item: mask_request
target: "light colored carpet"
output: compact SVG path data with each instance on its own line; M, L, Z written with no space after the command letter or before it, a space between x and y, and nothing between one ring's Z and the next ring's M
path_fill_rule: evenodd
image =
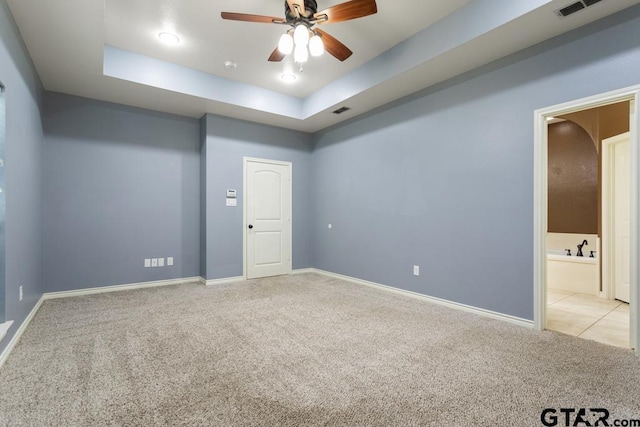
M0 372L0 425L20 426L185 425L233 426L238 425L327 425L540 426L540 412L547 407L609 408L612 418L640 418L640 361L629 351L551 332L538 332L398 295L313 274L256 280L210 288L192 284L46 301Z

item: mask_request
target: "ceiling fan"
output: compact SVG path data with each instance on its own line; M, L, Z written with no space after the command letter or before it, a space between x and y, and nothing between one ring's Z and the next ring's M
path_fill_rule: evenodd
M324 31L313 27L320 25L341 22L371 15L377 13L377 6L375 0L352 0L318 11L316 0L285 0L285 18L240 13L226 12L220 13L223 19L239 21L287 25L291 27L286 33L282 35L277 47L272 53L268 60L272 62L278 62L283 60L285 56L293 52L295 62L302 63L307 61L309 52L314 56L320 56L325 50L340 61L344 61L351 56L353 52L341 42Z

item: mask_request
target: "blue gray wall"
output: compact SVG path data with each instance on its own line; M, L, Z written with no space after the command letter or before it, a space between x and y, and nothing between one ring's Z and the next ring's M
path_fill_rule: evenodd
M206 167L207 151L206 147L207 135L206 129L207 117L205 114L200 120L200 180L199 184L200 196L200 228L199 232L200 246L200 269L199 276L206 279L207 253L207 212L206 183L207 171Z
M528 50L354 121L317 134L313 165L316 214L314 246L315 267L528 319L533 319L533 110L640 83L640 8L636 7L581 30ZM420 265L420 277L412 276L412 265Z
M0 344L0 352L4 349L15 332L39 299L43 291L42 268L43 202L43 136L39 105L41 93L41 85L12 17L4 0L0 0L0 79L6 88L6 155L5 164L6 194L6 225L5 318L15 322L8 334ZM24 300L19 301L19 285L24 287Z
M5 319L5 291L6 269L6 253L5 249L6 235L6 189L5 168L0 164L0 194L0 323L4 323ZM5 112L5 100L4 87L0 80L0 159L3 163L6 159L6 151L5 153L6 139Z
M206 279L212 279L242 276L243 272L243 215L242 210L243 166L243 156L283 161L293 162L293 255L292 264L294 269L313 267L312 244L313 211L312 206L312 169L311 136L303 133L207 114L206 122ZM238 207L225 207L226 189L237 189Z
M312 225L311 193L311 137L307 134L210 115L204 116L200 121L54 93L46 93L44 114L46 157L45 176L45 255L44 268L49 292L165 279L200 276L210 279L242 276L242 182L243 156L293 161L294 189L293 222L294 268L312 267L311 243ZM144 258L174 256L174 267L143 268ZM224 203L226 188L237 188L239 204L236 208L227 208Z
M199 276L199 197L200 163L199 124L198 120L48 92L45 98L44 128L45 132L45 257L44 268L48 292L130 283ZM144 268L144 258L174 257L174 266Z

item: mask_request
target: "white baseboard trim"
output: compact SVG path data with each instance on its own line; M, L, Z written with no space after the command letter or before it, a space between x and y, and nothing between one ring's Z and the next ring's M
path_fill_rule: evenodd
M7 321L1 324L0 325L0 343L2 340L6 335L9 329L13 323L13 321Z
M213 286L225 284L245 281L245 278L242 276L238 276L236 277L222 278L216 279L206 280L202 277L201 283L205 284L207 286Z
M4 350L0 355L0 370L4 364L9 356L11 352L16 345L20 339L22 335L30 323L41 306L44 300L44 294L34 306L31 311L20 326Z
M302 269L298 269L292 270L291 274L295 275L298 274L316 273L320 272L319 271L313 268L306 268Z
M376 288L426 301L451 308L467 312L513 324L531 329L534 328L534 321L476 307L443 299L426 295L389 286L348 276L317 269L305 269L303 273L316 273L362 285Z
M200 282L200 277L191 277L189 278L184 278L164 280L116 285L82 289L77 290L63 291L46 293L42 296L45 300L71 297L89 295L103 293L123 291L130 290L147 288L164 286L177 285L187 283Z

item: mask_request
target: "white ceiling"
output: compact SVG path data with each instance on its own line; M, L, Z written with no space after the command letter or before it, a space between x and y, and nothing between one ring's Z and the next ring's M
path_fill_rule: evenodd
M355 53L344 64L329 55L310 59L300 74L290 59L280 63L269 63L267 59L277 44L279 38L289 26L229 21L220 19L220 11L247 13L284 18L284 0L221 1L201 0L180 1L172 0L105 0L105 43L117 47L231 79L298 97L305 97L409 37L430 24L442 18L471 0L423 1L413 2L412 13L404 16L397 0L377 0L379 13L353 21L321 26L324 30L340 40ZM182 42L176 47L168 47L158 42L157 33L164 30L179 34ZM295 84L286 84L280 78L285 69L294 70L299 77ZM319 8L326 8L341 3L341 0L320 0ZM239 66L234 70L225 70L224 60L234 60Z
M412 93L640 2L636 0L605 0L567 18L559 19L555 12L575 0L404 0L377 0L378 14L350 21L321 27L353 50L354 55L342 63L328 54L309 60L302 73L287 57L282 63L270 63L266 60L286 27L280 25L227 21L219 18L222 11L284 17L284 0L56 0L7 0L44 86L48 90L194 117L212 113L310 132L314 132ZM112 64L105 45L113 47L116 53L134 52L134 58L159 60L140 67L141 62L124 63L122 58ZM175 32L182 40L177 46L163 45L156 36L160 31ZM299 77L293 85L282 82L279 77L285 70L294 70ZM353 109L339 117L330 112L344 104ZM338 4L341 0L319 0L319 10ZM238 62L237 69L224 69L226 59ZM161 85L157 82L160 68L166 77Z

